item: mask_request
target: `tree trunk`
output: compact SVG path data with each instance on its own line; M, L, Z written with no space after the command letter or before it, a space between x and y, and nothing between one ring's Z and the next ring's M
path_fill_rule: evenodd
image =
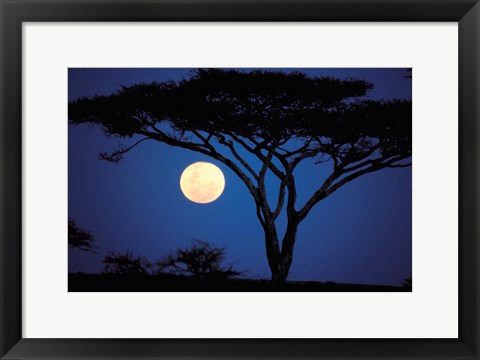
M272 268L272 280L273 284L278 285L282 285L286 284L286 278L287 280L290 264L287 265L289 266L282 266L282 264L278 264L280 265L274 270Z
M293 219L289 219L286 232L282 242L282 248L280 252L278 237L274 223L265 223L265 237L267 257L272 276L272 282L277 285L285 284L292 263L295 240L298 226L298 222Z
M265 240L266 252L268 263L271 270L272 276L272 281L276 283L277 279L277 274L279 274L278 268L280 264L280 252L277 233L275 225L273 221L267 222L264 225Z

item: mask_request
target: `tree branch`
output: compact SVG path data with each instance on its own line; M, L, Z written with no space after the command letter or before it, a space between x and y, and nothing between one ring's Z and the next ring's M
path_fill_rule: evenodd
M412 163L408 163L406 164L395 164L387 166L390 168L404 168L409 167L413 164Z
M139 140L132 145L128 147L122 147L111 153L101 152L103 153L98 154L98 157L103 160L105 160L113 163L117 163L121 160L123 159L124 154L125 154L131 150L144 141L151 139L148 137L146 137Z
M325 149L318 147L320 148L315 149L311 149L305 150L305 152L303 154L296 157L291 161L290 165L292 168L292 169L296 167L302 160L309 158L314 157L320 153L325 151L323 150Z
M288 212L289 218L295 217L298 215L295 209L295 205L297 196L296 191L295 179L292 172L287 173L287 178L286 183L288 191L287 212Z
M279 192L278 196L277 205L272 215L272 218L275 220L279 215L283 207L285 196L285 189L286 185L285 182L285 178L281 183L279 188Z
M385 158L373 159L364 161L360 163L359 164L358 162L368 158L371 155L378 149L382 146L381 145L380 143L371 148L369 151L364 154L363 154L362 158L352 162L348 162L344 164L342 162L341 167L345 172L350 172L361 168L365 166L370 164L374 164L377 160L381 160L381 161L385 160ZM348 168L344 168L346 166L354 163L358 163L357 165L354 165Z
M218 142L223 145L229 148L232 154L253 177L254 179L258 181L259 177L258 176L250 165L239 155L234 146L232 142L227 141L223 135L221 134L214 135L218 138Z
M256 204L256 211L257 217L259 220L263 228L266 224L265 219L262 215L262 213L261 208L259 204Z
M370 166L361 170L352 173L333 184L334 181L346 173L350 172L350 170L345 170L335 171L331 174L320 188L316 191L299 212L299 216L301 220L305 218L314 205L333 193L347 183L365 174L373 172L392 165L397 161L410 157L411 153L407 153L388 159L378 159L382 161L373 162L369 162Z
M243 140L238 136L230 132L225 132L225 133L238 143L245 149L249 152L253 154L263 163L265 162L266 158L261 152L259 147L257 146L255 149L251 147ZM269 168L280 180L283 179L284 175L281 170L276 167L272 162L270 162L269 167ZM253 142L258 145L261 143L259 143ZM251 139L250 140L250 141L254 142Z
M267 170L270 166L274 152L274 149L276 145L276 141L270 145L270 146L266 157L258 176L258 186L259 196L262 203L262 208L264 212L264 215L268 221L272 216L272 212L268 203L266 194L265 183L265 178Z
M268 150L267 156L266 156L261 169L259 173L259 180L263 181L265 177L267 169L270 167L274 153L274 149L276 145L276 142L275 142L271 144Z

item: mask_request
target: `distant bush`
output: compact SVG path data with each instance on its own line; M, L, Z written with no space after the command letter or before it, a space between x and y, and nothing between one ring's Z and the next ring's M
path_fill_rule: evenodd
M111 252L105 256L103 262L104 264L103 273L108 274L135 275L153 275L152 267L153 265L144 257L138 256L134 256L131 251L127 251L123 253L117 253Z
M83 230L79 228L74 220L70 219L68 222L68 243L70 248L74 248L82 250L88 252L95 253L93 244L94 236L90 232Z
M192 246L182 249L178 249L171 254L164 257L156 263L161 272L181 275L192 276L199 278L212 277L229 278L237 276L241 274L241 272L234 270L232 266L223 266L222 263L225 258L225 252L224 248L216 247L206 241L200 240L194 240Z

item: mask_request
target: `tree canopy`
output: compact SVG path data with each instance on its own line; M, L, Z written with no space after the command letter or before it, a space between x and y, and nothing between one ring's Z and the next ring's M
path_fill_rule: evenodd
M139 136L139 140L128 146L122 146L113 152L100 154L102 158L115 162L121 160L124 154L143 141L151 139L210 155L227 164L239 175L240 168L220 152L216 145L223 145L233 156L255 180L261 177L239 156L235 145L246 149L257 157L280 178L293 170L299 162L307 158L314 158L319 162L332 160L337 178L363 168L363 172L370 172L386 166L399 166L398 162L411 156L411 101L397 100L371 100L365 95L373 88L373 84L363 80L355 79L342 80L330 77L311 77L299 72L287 73L261 70L248 72L236 70L210 69L198 69L189 77L177 82L173 81L145 83L124 87L112 95L78 99L69 105L69 121L74 124L86 123L99 125L107 135L123 137ZM286 169L281 169L274 165L272 158L279 160ZM294 139L302 140L294 146Z

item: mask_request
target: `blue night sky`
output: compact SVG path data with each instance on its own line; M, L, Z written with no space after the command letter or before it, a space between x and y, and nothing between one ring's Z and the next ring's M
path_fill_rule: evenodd
M98 128L81 125L69 125L69 218L74 219L80 227L94 234L97 254L86 253L77 249L69 249L69 272L97 273L101 271L103 257L110 251L121 252L130 250L153 261L174 249L190 245L193 239L202 239L226 249L226 263L246 272L244 276L252 278L271 278L267 262L262 228L255 214L254 202L245 186L230 169L221 163L202 154L147 141L130 152L122 162L114 164L98 159L97 153L111 150L120 142L128 144L128 140L107 138ZM361 177L349 183L319 203L299 226L293 262L288 280L332 281L345 283L400 285L403 279L411 276L412 258L412 167L385 169ZM86 69L69 69L69 101L85 96L109 95L123 86L141 82L177 80L188 75L190 69L172 68ZM310 75L365 79L376 85L367 97L374 99L411 99L411 79L405 78L405 69L376 68L368 69L274 69L284 71L301 71ZM185 198L179 187L180 175L187 166L198 161L212 162L223 171L226 181L225 191L219 199L209 204L196 204ZM305 160L295 172L298 190L298 209L318 187L331 169L330 164L315 165L313 161ZM267 179L267 189L276 185L273 179ZM279 219L279 229L283 229L286 224Z

